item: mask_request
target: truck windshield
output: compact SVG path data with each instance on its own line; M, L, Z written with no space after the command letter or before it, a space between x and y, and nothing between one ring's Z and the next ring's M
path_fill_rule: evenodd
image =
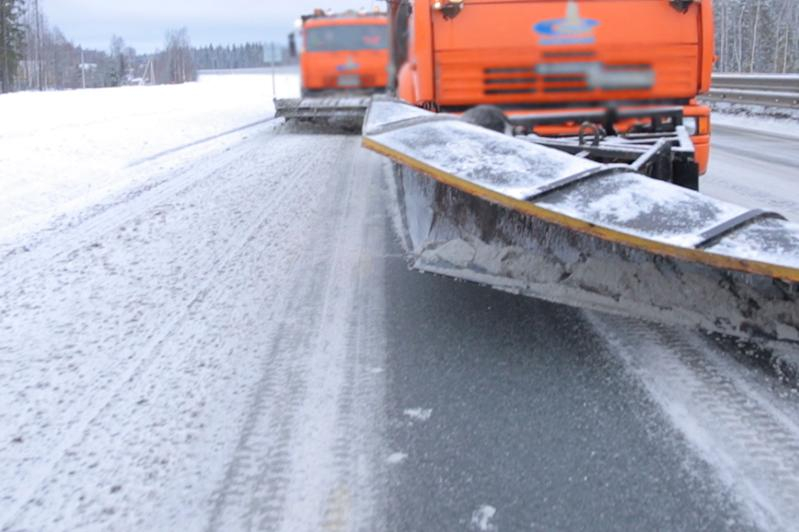
M387 49L388 34L386 25L369 24L371 25L331 26L317 27L306 30L306 51L315 52L323 51L327 52L338 51L373 50Z

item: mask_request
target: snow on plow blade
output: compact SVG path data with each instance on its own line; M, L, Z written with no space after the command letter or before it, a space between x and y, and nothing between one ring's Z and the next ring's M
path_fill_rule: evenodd
M762 338L799 342L799 227L772 213L751 210L643 176L628 166L600 164L462 122L454 116L437 115L391 100L375 100L368 111L363 133L363 146L394 159L393 183L406 245L414 268L490 285L495 288L570 305L665 322L678 323L747 338Z
M322 123L339 121L353 124L360 128L370 101L370 97L360 96L332 96L330 97L312 97L293 99L275 99L276 118L284 118L288 120L293 120Z

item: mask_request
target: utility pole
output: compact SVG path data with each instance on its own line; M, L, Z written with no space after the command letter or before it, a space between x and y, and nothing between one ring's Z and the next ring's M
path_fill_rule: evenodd
M274 43L270 43L271 66L272 74L272 97L275 98L277 97L276 90L276 78L275 55L275 48Z
M144 75L143 79L144 79L145 84L155 85L155 77L154 62L154 58L152 57L148 59L148 62L145 68ZM148 76L149 78L149 84L148 81Z
M84 52L82 46L81 49L81 63L80 68L81 66L82 82L82 88L86 90L86 68L85 57Z
M8 54L6 34L6 17L4 13L0 12L0 94L2 94L9 91L8 84L9 86L8 74ZM0 5L3 9L5 6Z
M35 43L35 57L37 73L37 87L39 91L43 90L43 67L41 57L41 46L42 42L41 27L41 17L39 9L39 0L34 0L34 11L36 32Z

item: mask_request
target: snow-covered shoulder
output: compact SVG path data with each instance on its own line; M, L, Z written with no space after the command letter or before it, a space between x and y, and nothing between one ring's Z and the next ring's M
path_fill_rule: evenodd
M248 73L244 75L202 75L199 82L182 85L128 87L50 92L25 92L0 96L0 181L3 193L0 197L0 246L7 245L21 235L41 227L56 216L82 209L130 186L150 179L167 162L160 159L154 167L138 168L139 163L153 161L169 153L172 166L187 158L180 149L204 144L203 149L216 149L229 140L224 134L270 118L274 115L272 75L265 73ZM295 96L299 90L298 75L281 71L275 78L276 93L281 96Z

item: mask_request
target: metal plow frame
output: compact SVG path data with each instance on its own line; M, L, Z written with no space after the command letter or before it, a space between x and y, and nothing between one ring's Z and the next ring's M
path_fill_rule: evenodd
M614 173L622 180L630 179L631 168L601 165L574 175L560 176L556 173L530 185L522 198L501 192L473 174L465 175L454 158L444 155L441 162L404 148L396 135L400 132L429 140L426 148L458 143L461 135L473 136L501 154L526 142L454 121L449 117L391 107L382 109L378 118L369 112L364 130L364 146L394 159L395 188L414 268L489 285L495 288L560 303L663 322L678 323L741 337L799 342L799 245L799 228L778 219L774 214L722 205L718 211L728 216L699 225L691 245L673 243L659 235L649 239L639 231L627 231L588 216L578 219L552 207L597 180L613 183ZM781 262L758 260L756 256L732 256L724 244L742 233L761 231L790 247L788 260ZM694 192L683 191L712 206L718 202ZM437 133L429 125L437 123Z
M313 97L293 99L275 99L275 117L290 120L294 120L314 122L324 122L334 120L350 122L359 128L363 121L370 102L370 96L330 96L328 97Z

